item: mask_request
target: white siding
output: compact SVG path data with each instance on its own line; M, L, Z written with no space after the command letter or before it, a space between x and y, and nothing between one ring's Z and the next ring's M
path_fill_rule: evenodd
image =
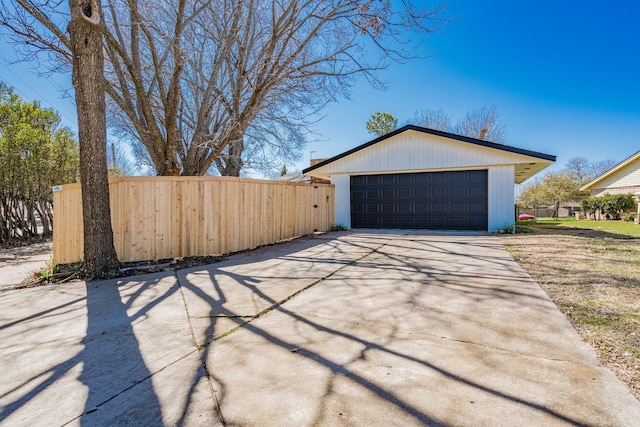
M505 166L497 166L489 168L488 173L488 231L504 230L508 226L513 226L515 222L515 215L514 176L514 168L512 164Z
M611 189L623 187L636 187L640 186L640 157L612 174L596 184L592 191L596 190L598 194L606 192L606 189Z
M350 175L346 174L334 174L331 178L331 183L335 185L335 190L334 217L335 225L342 225L349 229L351 228L350 215L351 206L350 193Z
M411 131L407 131L335 161L314 171L313 175L342 173L357 174L367 174L420 171L430 170L483 168L489 165L503 165L532 162L540 162L540 159L471 144L447 138Z
M621 187L605 188L594 188L590 190L590 194L592 197L601 196L608 194L636 194L640 193L640 185L636 186Z

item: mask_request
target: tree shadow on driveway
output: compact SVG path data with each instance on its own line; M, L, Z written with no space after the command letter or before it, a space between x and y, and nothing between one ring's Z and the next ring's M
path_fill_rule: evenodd
M31 313L22 318L0 325L3 347L4 368L14 369L10 375L5 375L5 384L0 395L0 422L39 424L61 425L77 420L83 425L123 425L130 424L163 425L163 415L161 405L153 386L152 373L162 368L155 355L148 351L150 344L162 347L162 340L147 339L141 336L146 320L155 317L169 299L180 298L176 281L172 275L156 275L144 281L132 281L124 284L110 281L66 285L59 290L52 287L18 291L1 294L2 299L12 297L15 306L20 299L21 311ZM35 312L24 307L30 297L38 300L37 307L47 307ZM146 341L146 361L141 349L142 341ZM49 303L62 301L52 308Z
M204 346L203 359L213 383L222 416L226 423L259 425L270 419L282 425L306 425L348 423L381 423L391 415L394 424L449 425L451 419L464 420L464 414L447 419L438 405L469 404L461 401L453 402L446 388L454 388L489 406L484 408L485 421L495 421L501 412L513 415L525 411L531 420L582 426L584 417L561 409L540 395L493 381L483 372L474 374L466 367L455 368L436 356L443 353L435 345L451 350L477 352L475 365L514 381L535 383L539 378L534 374L518 379L496 365L513 356L505 349L494 350L485 345L433 337L430 331L408 329L394 310L413 309L416 317L430 315L417 309L434 290L457 293L460 298L481 304L518 297L520 305L547 305L548 301L536 293L502 289L497 285L486 284L484 275L471 284L456 263L429 264L413 256L396 236L390 236L355 259L341 265L332 260L333 269L310 283L305 282L305 270L322 262L309 252L273 255L274 266L284 259L296 260L291 269L270 269L263 263L248 275L248 263L229 263L183 272L179 276L188 306L197 308L190 312L198 343ZM462 245L447 249L437 243L424 251L454 251L448 254L473 267L473 257L482 258L483 267L492 266L501 271L512 266L502 258L491 261L491 253L479 255L488 250L484 238L471 250ZM380 271L384 281L393 276L404 278L405 290L381 287L365 301L355 297L359 288L375 289ZM515 357L531 364L525 371L543 366L553 371L555 378L562 377L562 367L516 353ZM351 309L365 303L373 304L367 310L350 317ZM282 296L275 290L279 287L293 286L294 291ZM388 304L392 292L400 292L400 299ZM341 248L325 248L345 253L348 244L343 242ZM426 239L416 242L416 247L429 243ZM484 419L479 415L466 421L471 422ZM501 408L492 413L491 409L497 402ZM400 279L391 286L403 286ZM541 392L553 390L551 385Z

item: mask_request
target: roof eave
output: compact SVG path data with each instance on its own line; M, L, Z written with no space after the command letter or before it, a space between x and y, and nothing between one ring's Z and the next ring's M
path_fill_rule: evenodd
M406 125L401 128L395 130L391 132L326 160L303 170L304 174L327 165L333 162L369 147L399 134L410 130L456 140L499 150L533 157L552 162L556 162L556 156L546 154L533 151L487 141L449 133L433 129L425 128L413 125Z

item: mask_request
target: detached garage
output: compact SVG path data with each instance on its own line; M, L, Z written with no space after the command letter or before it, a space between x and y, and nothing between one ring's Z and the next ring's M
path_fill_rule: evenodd
M521 183L555 162L555 156L420 127L409 125L306 169L302 172L316 178L330 180L335 186L335 223L351 228L375 228L494 231L514 224L514 184Z

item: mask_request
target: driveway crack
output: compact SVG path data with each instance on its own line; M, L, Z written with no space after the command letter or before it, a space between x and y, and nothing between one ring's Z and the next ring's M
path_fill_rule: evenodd
M250 316L220 316L223 317L230 317L242 319L246 318L247 320L239 324L235 327L227 331L200 345L199 348L204 348L216 341L226 337L237 331L255 320L268 314L289 301L311 288L328 279L344 269L357 263L367 257L377 252L395 239L392 238L381 244L360 257L347 263L346 263L339 268L291 294L254 315Z

